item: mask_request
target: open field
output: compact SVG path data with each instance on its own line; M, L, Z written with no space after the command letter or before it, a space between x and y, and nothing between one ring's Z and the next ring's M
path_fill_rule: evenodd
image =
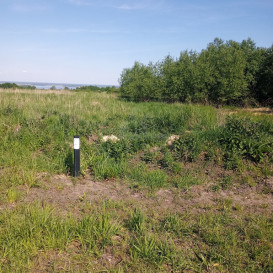
M49 90L0 90L0 272L273 272L273 119L271 108L253 109L225 108L184 104L146 103L127 102L118 98L116 94L107 93ZM82 175L78 178L72 178L73 162L73 135L81 135L81 159ZM103 142L103 136L115 135L119 140Z

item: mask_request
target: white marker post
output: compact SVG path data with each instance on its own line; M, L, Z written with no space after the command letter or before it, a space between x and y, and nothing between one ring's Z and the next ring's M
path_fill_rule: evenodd
M77 177L80 173L80 138L77 134L77 136L74 136L74 177Z

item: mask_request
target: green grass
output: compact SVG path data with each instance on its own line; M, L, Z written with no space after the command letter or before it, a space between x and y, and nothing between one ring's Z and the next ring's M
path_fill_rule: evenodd
M245 214L239 211L235 212L229 207L217 212L207 212L200 215L171 213L162 215L153 219L138 209L134 210L125 208L119 209L99 203L88 213L82 213L78 217L72 216L61 216L56 213L53 208L36 204L20 206L13 210L0 215L0 240L1 244L0 251L1 256L0 265L2 272L19 272L26 271L34 266L34 261L43 253L55 251L59 253L68 253L81 257L82 271L90 269L90 265L85 263L85 256L87 252L91 260L95 260L112 249L112 256L123 257L123 268L131 272L144 270L144 272L154 271L167 272L171 271L178 272L182 270L205 271L215 269L221 272L271 272L273 268L271 243L273 238L273 218L255 214ZM77 245L77 253L71 253L72 245ZM119 212L117 217L113 211Z
M167 182L167 175L164 171L160 169L154 170L149 170L144 164L140 164L137 166L131 166L127 171L126 177L132 182L134 187L138 188L142 188L141 187L150 189L152 191L163 187Z
M10 269L20 272L23 267L31 265L31 261L35 256L39 255L39 251L46 251L51 249L62 250L66 250L69 245L74 241L78 241L84 251L90 251L93 253L97 253L106 246L112 243L112 237L119 232L120 227L117 222L111 222L108 213L97 215L87 215L79 220L69 216L63 218L59 216L54 215L54 209L47 206L42 208L38 203L33 205L20 207L13 211L5 213L0 217L1 229L0 239L1 245L0 252L2 258L0 264L4 271Z
M112 157L117 163L120 159L125 159L148 147L158 146L164 148L161 162L162 168L172 168L173 158L189 161L196 161L202 152L206 152L208 157L212 159L218 156L215 151L220 150L222 159L227 168L240 168L243 159L259 162L272 157L272 131L273 125L272 120L259 118L255 121L242 118L230 118L225 128L218 125L217 111L213 107L175 104L171 105L160 103L134 103L126 102L116 99L114 95L109 94L67 92L67 94L45 94L32 92L31 94L6 92L1 94L1 106L0 115L2 122L0 126L0 134L2 141L0 152L1 166L6 167L17 167L28 171L58 173L70 173L72 168L72 159L71 146L73 135L80 134L82 142L83 171L87 170L91 165L94 170L96 177L108 178L110 176L116 177L125 173L120 168L120 164L103 174L103 166L97 166L103 157L104 165L112 165ZM118 143L91 143L87 140L93 135L100 136L114 134L121 139ZM180 140L176 141L169 151L164 146L164 142L172 134L181 134ZM249 128L258 128L250 131Z
M179 176L175 176L172 178L172 182L173 184L176 188L188 190L190 187L194 185L199 185L203 183L202 179L193 174L189 172L186 172L186 173Z
M246 117L240 112L227 118L221 110L208 106L157 103L138 103L123 101L116 94L74 91L32 91L28 90L12 91L0 90L0 236L0 272L35 272L36 268L46 271L59 272L155 272L273 272L272 258L273 222L272 215L258 211L251 213L228 197L215 200L215 206L204 204L205 209L197 213L191 207L186 214L173 208L164 208L154 199L160 188L172 193L175 198L187 193L189 198L195 194L190 190L201 186L213 195L223 191L231 191L234 187L248 187L253 188L272 176L273 170L273 116L255 116L248 113ZM47 191L42 176L50 178L59 174L70 175L73 170L73 135L81 135L81 174L91 176L92 180L102 182L106 180L114 186L117 181L131 192L141 193L149 201L147 207L139 200L123 201L122 195L118 201L109 200L91 201L83 194L64 214L57 204L48 206L46 201L26 203L25 198L31 188ZM102 136L115 134L120 139L115 143L102 141ZM172 134L181 136L170 146L166 146L166 141ZM271 194L271 188L266 184L261 190L261 195ZM80 178L73 181L81 184ZM110 262L105 261L105 257L110 257ZM265 212L268 204L263 204Z
M134 231L136 232L143 233L145 229L145 217L143 213L139 210L135 210L132 214L131 212L130 218L125 222L127 223L126 226L130 231Z

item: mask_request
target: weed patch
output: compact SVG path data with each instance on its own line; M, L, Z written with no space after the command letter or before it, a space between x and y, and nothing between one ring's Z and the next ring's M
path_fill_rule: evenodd
M266 126L262 126L262 123L252 121L248 118L228 117L227 122L223 130L222 137L220 138L220 142L224 147L226 151L226 160L233 160L237 157L239 158L242 156L256 162L260 162L264 160L265 157L272 153L273 144L272 137L266 133L271 130Z

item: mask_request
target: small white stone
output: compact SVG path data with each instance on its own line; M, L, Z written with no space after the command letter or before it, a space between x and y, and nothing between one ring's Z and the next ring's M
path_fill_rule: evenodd
M114 143L116 143L116 142L121 140L117 137L113 135L107 136L108 135L102 137L102 142L105 142L110 141Z
M167 146L171 146L174 142L174 141L179 139L181 137L178 135L172 135L167 139L166 144Z

